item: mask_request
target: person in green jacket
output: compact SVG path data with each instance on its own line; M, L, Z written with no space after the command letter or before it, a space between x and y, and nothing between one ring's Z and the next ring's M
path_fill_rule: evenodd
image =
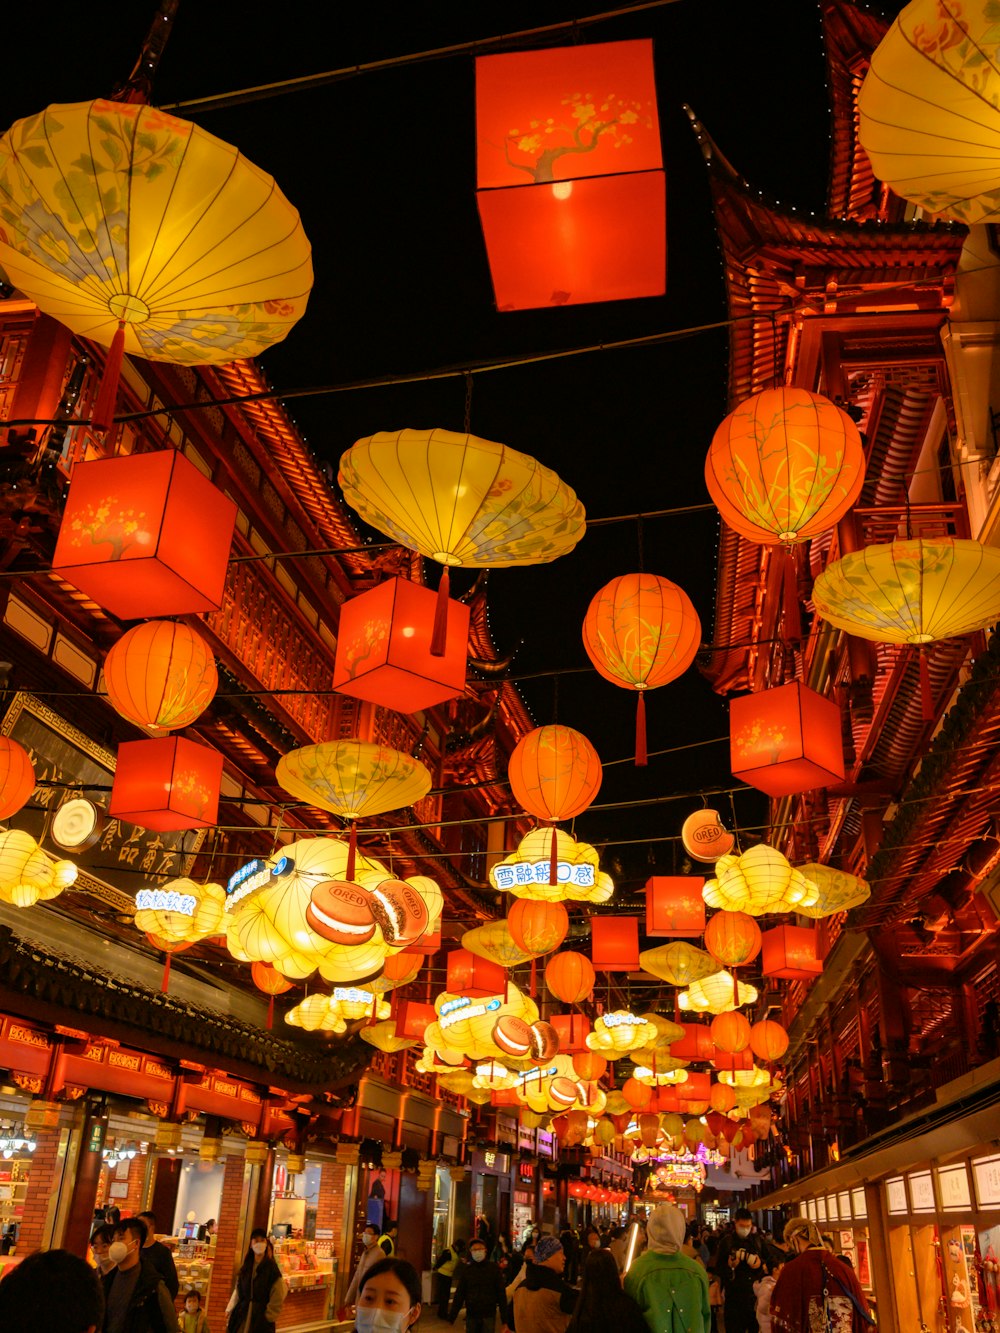
M634 1262L625 1277L624 1290L640 1307L651 1333L709 1333L711 1321L707 1272L701 1264L681 1253L686 1231L686 1221L683 1213L673 1205L665 1203L657 1207L647 1221L647 1248Z

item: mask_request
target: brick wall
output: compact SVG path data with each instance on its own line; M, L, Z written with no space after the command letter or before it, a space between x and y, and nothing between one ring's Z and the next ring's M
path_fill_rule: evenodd
M288 1327L318 1322L327 1316L328 1289L307 1288L300 1291L290 1290L287 1296L276 1326L279 1330Z
M128 1196L119 1203L122 1215L135 1215L143 1211L145 1206L144 1187L147 1163L147 1156L138 1152L135 1157L130 1160L128 1179ZM164 1230L169 1228L171 1219L167 1219L159 1224Z
M59 1154L60 1129L36 1130L37 1147L32 1155L23 1215L19 1231L17 1251L21 1257L50 1244L47 1229L50 1202L57 1193L63 1161Z
M212 1277L207 1306L208 1313L222 1325L222 1313L232 1291L234 1275L243 1257L241 1245L244 1223L244 1160L242 1155L226 1155L225 1166L214 1254Z

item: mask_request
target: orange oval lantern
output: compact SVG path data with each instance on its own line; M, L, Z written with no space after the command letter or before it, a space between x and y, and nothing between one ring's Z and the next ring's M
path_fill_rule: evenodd
M701 623L690 599L678 585L656 575L641 573L614 578L595 595L588 608L583 625L584 648L598 672L616 685L638 691L636 730L636 765L646 764L644 692L665 685L679 676L692 664L701 640Z
M716 913L708 922L704 933L705 949L725 967L743 966L757 956L762 946L762 935L756 920L745 912L722 910Z
M723 826L717 811L705 808L696 811L687 817L682 825L681 836L683 846L691 857L702 862L713 863L731 851L735 843L734 835Z
M252 978L257 988L266 994L274 996L285 993L293 988L293 983L283 976L281 972L268 963L257 961L252 964L251 971Z
M634 1078L629 1078L622 1086L622 1094L631 1106L638 1110L645 1108L650 1104L653 1096L653 1087L640 1082Z
M596 975L593 966L589 958L577 951L565 951L550 959L545 968L545 983L551 994L564 1003L572 1005L579 1004L593 991Z
M383 971L384 979L395 984L413 978L414 971L424 965L427 956L421 952L403 950L398 953L386 955Z
M661 1133L659 1116L653 1113L639 1114L638 1121L638 1126L641 1141L646 1148L654 1147Z
M750 1043L750 1025L747 1019L736 1010L716 1015L710 1026L711 1039L717 1048L729 1054L734 1054L746 1049Z
M734 1087L724 1084L716 1083L711 1086L709 1101L713 1111L723 1114L733 1109L736 1104L736 1095ZM721 1126L717 1129L713 1129L713 1133L718 1134L721 1130Z
M568 912L561 902L538 901L531 899L517 899L510 909L507 918L509 932L515 943L527 953L537 956L548 953L557 948L565 938L569 924Z
M789 1035L783 1026L773 1020L763 1019L751 1027L749 1044L752 1051L761 1059L769 1062L780 1059L789 1048Z
M583 734L567 726L550 725L538 728L526 734L515 746L508 763L508 775L513 795L522 808L544 822L557 822L573 818L588 808L600 789L603 773L600 759L595 748Z
M583 1080L590 1082L600 1079L607 1070L608 1064L606 1059L595 1053L587 1051L573 1055L573 1062L574 1072Z
M5 819L22 809L34 792L36 779L30 757L26 749L18 742L8 737L0 737L0 819Z
M105 685L110 703L120 715L140 726L164 732L185 727L198 718L212 700L218 687L218 676L213 656L205 640L183 623L159 620L138 625L124 634L108 652L104 665Z

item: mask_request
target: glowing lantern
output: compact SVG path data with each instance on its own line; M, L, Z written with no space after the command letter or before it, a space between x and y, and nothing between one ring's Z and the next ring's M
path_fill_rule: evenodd
M583 626L583 643L586 651L598 673L619 686L637 691L636 765L643 765L647 762L645 724L645 691L663 686L678 677L691 665L701 642L701 625L690 599L680 587L665 578L643 573L618 577L603 587L590 602Z
M710 1026L710 1033L713 1043L723 1052L734 1054L746 1049L750 1042L751 1026L748 1020L740 1013L734 1011L721 1014L715 1017Z
M497 964L506 969L518 966L528 961L534 956L514 941L506 919L498 919L486 923L464 933L461 938L461 946L472 953Z
M681 1008L716 1014L724 1013L747 1004L753 1004L759 996L756 988L742 982L737 983L729 972L721 969L711 976L691 983L687 990L679 994L678 1001Z
M568 834L558 829L535 829L528 833L513 852L490 868L489 877L492 886L501 891L510 891L515 897L554 902L571 900L592 903L606 902L613 896L614 886L610 876L600 869L600 855L591 845L578 842Z
M682 826L681 839L685 850L693 859L714 864L722 855L730 854L735 842L734 835L723 827L717 811L705 808L694 812L686 818Z
M427 909L428 925L423 935L408 947L414 951L427 955L435 954L441 948L441 924L444 902L444 897L439 885L428 876L417 875L408 877L407 881L423 899Z
M631 1107L640 1110L648 1106L652 1100L653 1092L652 1088L633 1077L625 1081L621 1090L623 1095Z
M152 621L135 627L124 634L108 652L104 665L105 687L112 705L120 715L139 725L163 732L186 727L202 713L214 696L218 685L218 676L213 656L205 640L183 623L168 621Z
M510 934L515 943L532 956L536 956L550 952L561 944L567 933L569 925L568 913L561 902L541 902L518 898L511 907L507 919Z
M595 969L613 971L636 971L639 967L639 919L634 917L594 916L591 920L592 947L591 956Z
M684 1036L670 1046L671 1055L677 1058L688 1060L711 1060L715 1050L710 1031L709 1026L702 1023L687 1022L680 1025L684 1031Z
M859 136L877 178L925 211L972 224L997 218L997 189L1000 184L1000 154L996 145L998 82L997 68L987 53L995 39L994 17L989 4L958 5L932 0L914 0L903 9L874 52L859 98Z
M53 899L76 881L78 867L71 861L54 859L40 847L31 835L19 830L0 831L0 900L19 908L29 907L40 901Z
M396 1032L400 1037L418 1041L423 1040L427 1027L436 1021L436 1012L433 1005L410 1000L403 1000L398 1003L395 1022Z
M223 760L219 752L181 737L124 742L118 747L117 764L109 804L109 812L112 817L158 832L209 827L217 823Z
M457 949L447 955L447 977L446 988L449 993L476 998L506 993L507 979L503 968L464 949Z
M665 187L657 119L651 41L639 40L485 56L476 59L477 197L498 310L504 311L661 295L665 289Z
M596 1123L593 1130L593 1139L595 1143L605 1148L612 1143L616 1136L616 1128L610 1119L606 1118L601 1118Z
M797 913L815 919L826 917L857 907L869 899L872 891L866 881L848 873L823 864L809 863L798 868L800 872L807 881L819 890L819 899L810 905L800 904L796 909Z
M545 969L545 983L551 994L564 1003L572 1005L581 1003L593 990L595 979L595 972L591 961L584 955L575 951L567 951L558 954L547 962Z
M684 1122L682 1117L677 1112L669 1112L661 1116L661 1126L664 1132L669 1138L674 1139L680 1138L683 1134L684 1128Z
M728 1052L717 1046L711 1057L711 1063L717 1071L733 1072L746 1070L752 1068L753 1060L750 1049L746 1048L737 1052Z
M253 962L251 969L252 978L257 988L269 996L266 1026L269 1031L273 1027L274 996L285 993L292 988L292 984L283 975L270 965L262 962Z
M823 968L822 960L817 956L818 936L816 930L782 924L764 933L763 938L762 970L763 975L795 980L809 980L821 975Z
M730 705L731 770L735 776L771 796L778 797L842 782L845 775L840 710L836 703L796 681L786 685L733 699Z
M141 889L136 893L135 925L143 934L154 935L163 942L161 948L176 942L194 943L222 932L226 900L225 889L218 883L198 883L186 877L171 880L161 888Z
M706 462L705 477L710 494L728 526L757 544L800 543L833 527L857 499L864 481L864 452L857 427L848 415L828 399L799 387L782 386L753 395L729 414L715 432Z
M593 1030L587 1038L586 1043L589 1050L601 1053L613 1060L620 1054L641 1049L656 1039L656 1028L647 1017L634 1015L631 1011L617 1010L602 1015L596 1019Z
M757 916L773 913L795 911L800 903L810 904L818 900L819 891L794 869L780 852L766 844L760 844L741 854L721 857L716 866L716 878L706 882L703 893L706 903L710 906Z
M573 818L588 808L600 790L603 773L600 759L594 747L582 733L563 725L549 725L532 730L519 740L509 758L508 771L512 793L522 808L545 822L557 822Z
M750 1046L753 1053L763 1060L770 1062L780 1059L786 1052L789 1046L789 1035L783 1026L772 1020L764 1019L751 1026L750 1039Z
M438 594L410 580L395 577L349 600L341 608L333 682L334 690L399 712L414 713L462 694L465 684L470 611L464 603L451 602L443 655L432 654L431 645Z
M698 979L709 976L718 970L718 962L708 953L682 940L650 950L643 951L640 955L640 965L642 970L674 986L686 986Z
M392 1054L416 1045L417 1038L400 1035L397 1030L397 1023L390 1018L372 1025L367 1024L359 1030L359 1035L364 1041L387 1054Z
M388 1003L375 996L373 992L354 987L338 987L330 994L313 993L285 1014L285 1023L313 1032L318 1031L344 1035L349 1024L367 1020L374 1010L379 1021L390 1018L390 1007Z
M706 1127L697 1119L689 1119L685 1124L683 1134L685 1140L692 1148L695 1147L704 1141Z
M761 931L753 917L743 912L723 911L715 914L710 920L705 930L705 943L707 951L724 966L739 967L753 960L761 950Z
M638 1120L639 1136L644 1146L651 1149L655 1146L661 1132L659 1118L656 1114L650 1113L639 1114Z
M558 1034L560 1052L565 1055L572 1055L589 1050L588 1036L590 1035L590 1025L585 1016L578 1013L570 1014L553 1014L549 1021Z
M726 1113L734 1108L736 1104L735 1090L727 1085L719 1083L714 1083L711 1088L709 1103L716 1112Z
M589 1082L599 1080L607 1070L608 1063L603 1057L585 1050L584 1052L574 1055L573 1060L574 1072L582 1079Z
M390 953L386 955L382 976L375 984L375 989L390 989L408 984L413 981L426 961L425 955L417 951L404 950L397 953Z
M35 773L28 753L22 745L8 737L0 737L0 819L5 819L18 812L27 803L34 791L36 783Z
M699 876L655 876L646 881L646 936L697 937L705 930L705 906L701 891L705 880Z

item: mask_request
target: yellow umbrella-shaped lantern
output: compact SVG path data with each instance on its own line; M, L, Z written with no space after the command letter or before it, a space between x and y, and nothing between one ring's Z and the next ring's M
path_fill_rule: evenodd
M387 1054L392 1054L411 1047L417 1044L417 1039L397 1036L395 1020L387 1019L376 1023L363 1027L359 1034L363 1040Z
M0 264L10 280L45 311L77 333L111 348L105 379L94 414L94 428L106 429L112 419L121 353L185 364L223 363L254 356L284 337L304 312L312 281L311 251L298 216L269 176L242 157L237 149L192 124L148 106L102 100L54 106L15 124L0 140Z
M471 435L439 429L381 432L357 441L340 459L339 483L347 501L371 527L444 567L430 652L440 656L444 652L450 567L499 567L550 562L571 551L585 532L585 513L574 492L556 474L527 455L501 444Z
M478 956L496 963L505 968L512 968L532 960L535 956L520 947L512 938L506 919L497 919L465 932L461 940L461 947Z
M709 976L718 970L718 963L707 951L700 949L686 941L680 940L640 953L640 966L642 970L674 986L685 986L698 979Z
M864 880L851 874L823 864L811 863L799 868L800 874L819 889L819 898L814 904L796 906L797 913L815 919L827 917L860 905L871 897L870 885Z
M431 775L423 764L402 752L359 740L325 742L289 752L277 763L276 772L277 783L289 794L312 805L336 814L350 823L350 848L346 873L347 880L354 879L356 828L356 819L412 805L426 796L431 786Z

